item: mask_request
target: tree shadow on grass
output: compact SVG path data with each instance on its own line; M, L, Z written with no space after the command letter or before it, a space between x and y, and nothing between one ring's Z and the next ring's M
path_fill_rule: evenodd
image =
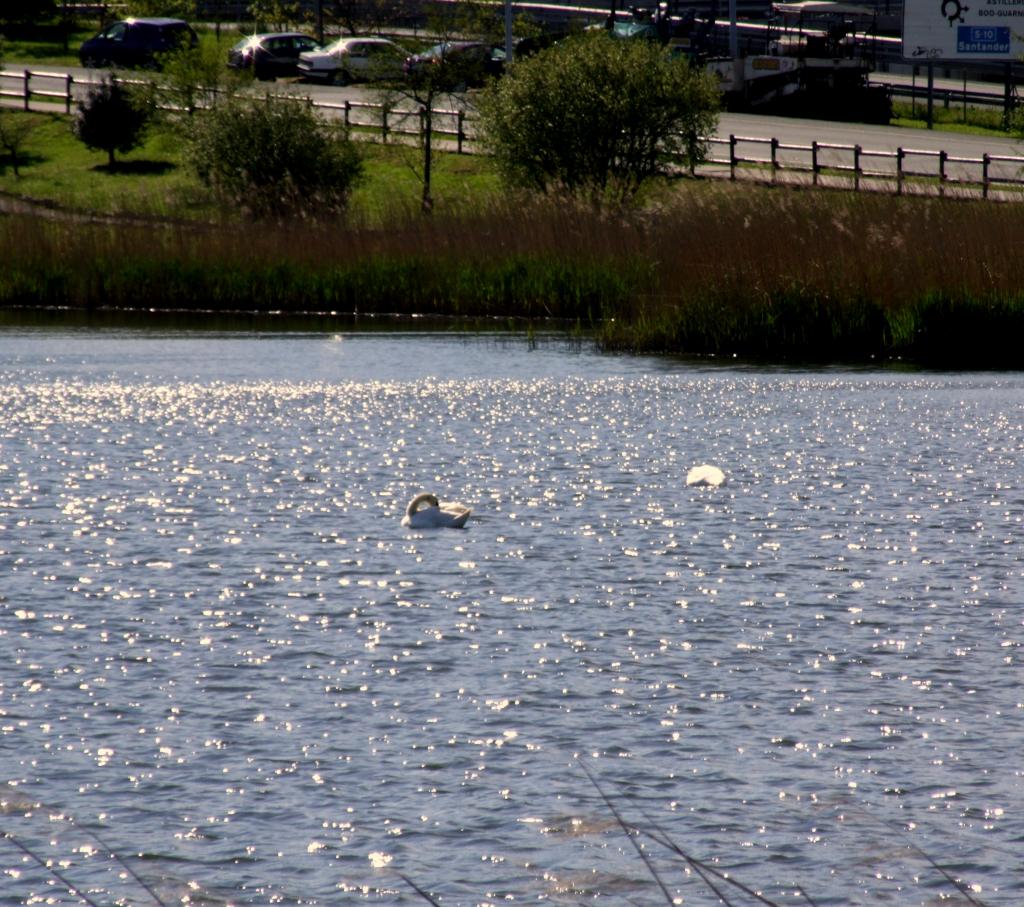
M177 165L168 161L136 160L130 161L122 161L116 160L113 165L106 163L96 165L91 169L95 172L115 176L156 176L163 175L177 169Z
M22 172L31 167L45 163L49 158L43 154L19 152L17 158L18 170ZM14 172L14 162L9 152L4 150L0 149L0 177Z

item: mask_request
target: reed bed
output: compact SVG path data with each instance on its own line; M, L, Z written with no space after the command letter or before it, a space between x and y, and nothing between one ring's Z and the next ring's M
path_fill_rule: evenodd
M870 361L902 359L926 365L1017 368L1024 363L1015 341L1024 326L1024 262L1015 251L1024 228L1024 207L980 201L761 188L686 180L664 187L657 202L636 210L609 212L560 201L511 198L490 201L478 209L425 217L398 210L381 222L198 225L149 223L70 223L19 216L0 217L0 306L100 311L119 310L308 314L343 318L355 314L439 315L462 318L557 319L589 332L603 348L792 361Z

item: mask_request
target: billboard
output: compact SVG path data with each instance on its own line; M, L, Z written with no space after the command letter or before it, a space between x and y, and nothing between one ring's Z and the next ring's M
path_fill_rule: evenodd
M993 61L1016 62L1024 52L1024 0L904 0L903 43L903 57L917 61L937 60L950 61Z

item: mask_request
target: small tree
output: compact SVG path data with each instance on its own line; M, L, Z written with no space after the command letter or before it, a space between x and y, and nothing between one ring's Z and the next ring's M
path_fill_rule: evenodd
M197 0L125 0L123 14L140 17L153 16L166 16L179 17L185 19L193 19L199 14L201 5Z
M0 23L18 23L46 21L56 14L56 0L1 0L0 5Z
M304 21L308 18L300 0L250 0L249 7L249 15L257 22L257 27L268 26L278 30L283 30L289 28L295 23Z
M252 80L248 74L232 70L227 67L226 58L216 39L205 34L196 46L183 46L164 54L159 55L160 73L159 79L164 100L190 116L198 109L211 106L221 97L233 95L243 85Z
M439 104L445 99L449 108L466 107L470 104L466 96L461 94L467 86L480 83L484 78L484 62L477 57L463 55L452 49L453 42L447 38L434 47L440 50L435 58L418 64L408 72L405 81L385 89L380 95L385 109L394 109L403 100L414 105L419 114L419 162L409 161L421 184L421 210L428 214L433 208L432 189L435 141L434 117Z
M150 109L132 97L128 91L112 78L106 78L90 90L84 99L78 102L77 109L72 125L74 135L90 149L107 151L109 168L115 168L115 152L128 153L140 144L150 117Z
M350 192L362 175L362 159L343 126L324 120L309 106L293 100L267 98L261 100L234 98L193 118L188 145L188 159L202 182L213 190L226 202L254 217L316 216L321 213L339 213L347 203Z
M322 12L324 21L353 35L361 33L379 33L388 28L407 23L411 19L421 14L422 10L417 0L319 0L318 9Z
M719 98L716 83L702 71L692 69L684 58L669 58L665 49L650 41L613 39L604 32L594 32L565 41L517 64L507 76L489 88L480 101L482 137L508 181L543 191L559 189L597 201L608 200L620 203L632 198L647 178L683 164L691 170L707 155L707 138L716 127Z
M20 159L23 146L28 139L31 133L41 122L40 118L36 115L21 111L7 110L0 108L0 148L8 152L10 156L13 172L16 178L20 177Z

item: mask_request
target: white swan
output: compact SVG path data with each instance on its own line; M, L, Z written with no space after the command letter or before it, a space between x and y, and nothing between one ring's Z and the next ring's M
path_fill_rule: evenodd
M400 525L415 529L446 528L463 528L472 511L458 504L450 504L440 505L437 497L430 493L419 493L410 502Z
M724 472L718 467L708 464L702 464L691 468L687 473L686 482L687 486L713 487L717 487L725 484L726 478Z

